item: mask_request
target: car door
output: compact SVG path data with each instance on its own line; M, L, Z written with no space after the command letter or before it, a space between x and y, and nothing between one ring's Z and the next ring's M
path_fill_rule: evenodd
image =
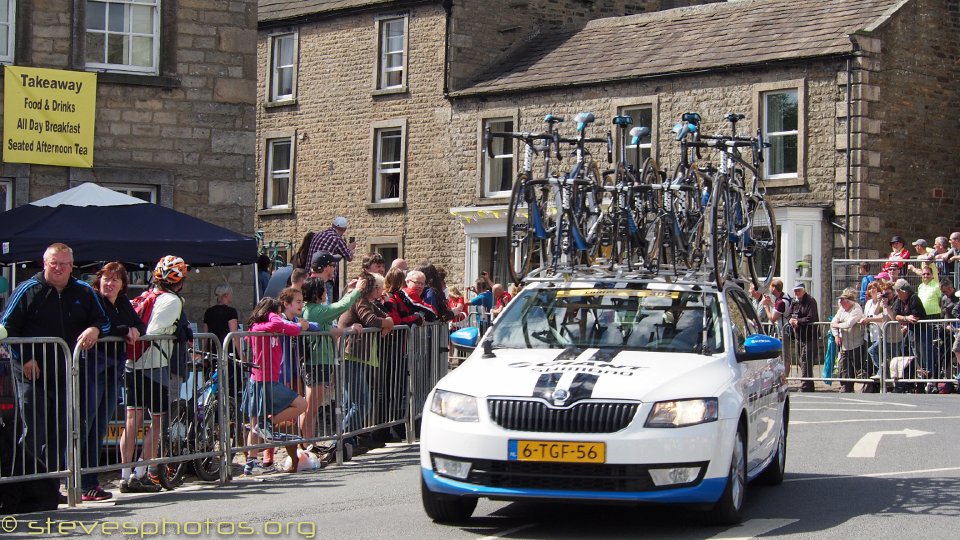
M765 375L767 368L767 360L749 360L738 362L741 389L748 415L748 470L755 468L765 456L760 447L764 437L769 437L769 432L774 426L769 425L769 415L765 415L763 406ZM745 352L744 344L747 337L761 332L759 322L743 291L738 287L730 287L726 292L727 305L733 337L732 348L737 353Z

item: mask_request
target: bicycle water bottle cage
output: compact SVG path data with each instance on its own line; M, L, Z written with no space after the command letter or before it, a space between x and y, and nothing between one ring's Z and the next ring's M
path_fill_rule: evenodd
M574 118L577 123L577 128L576 128L578 132L583 132L583 131L587 125L595 121L595 117L593 113L586 112L588 113L580 113Z
M552 125L556 123L563 122L565 119L562 117L556 116L552 114L547 114L545 118L544 117L544 122L547 123L552 126Z
M618 115L613 118L612 123L616 125L622 126L631 125L633 122L632 117L625 115Z
M642 127L638 126L631 129L629 133L631 135L632 139L631 145L637 145L641 139L649 135L651 130L647 127Z
M688 112L682 114L681 120L698 126L701 121L701 117L699 113L693 112Z

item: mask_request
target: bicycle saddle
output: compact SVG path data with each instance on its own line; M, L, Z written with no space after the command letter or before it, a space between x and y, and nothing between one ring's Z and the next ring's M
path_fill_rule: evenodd
M724 119L729 122L734 123L745 118L745 115L741 113L731 113L724 114Z
M639 126L631 129L629 133L632 138L631 145L637 145L641 139L649 135L651 130L647 127L643 127Z
M633 122L632 118L628 115L618 115L613 118L612 123L616 125L626 126L627 125L631 125Z
M588 124L595 122L595 114L588 112L583 112L576 115L575 120L577 123L577 131L582 132Z
M544 122L552 126L553 124L565 121L563 117L556 116L552 114L547 114L545 118L544 117Z
M701 121L701 117L699 113L693 112L687 112L682 114L681 121L690 123L698 126Z

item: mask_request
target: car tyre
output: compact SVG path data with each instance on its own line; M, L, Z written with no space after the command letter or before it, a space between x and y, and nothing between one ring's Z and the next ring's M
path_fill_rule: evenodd
M747 479L746 474L746 450L744 430L742 426L736 432L729 473L726 486L720 499L708 513L706 517L709 524L722 525L736 525L742 521L742 510L746 494Z
M785 465L787 449L787 425L788 419L786 410L784 410L776 453L775 457L761 473L757 478L758 483L765 485L776 486L782 484L785 476Z
M436 522L447 523L463 522L469 519L473 513L478 503L477 498L451 496L435 493L429 490L424 480L421 477L421 495L423 507L427 515Z

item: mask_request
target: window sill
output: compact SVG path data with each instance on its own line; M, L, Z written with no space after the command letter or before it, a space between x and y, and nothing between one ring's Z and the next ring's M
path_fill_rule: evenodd
M97 72L97 84L117 84L128 85L147 86L169 88L178 88L182 85L179 77L159 75L144 75L128 73L104 72Z
M371 210L401 209L405 207L405 203L402 201L392 201L390 202L372 202L366 204L366 209Z
M293 214L293 208L269 208L267 209L262 209L257 211L257 216L285 215Z
M396 88L374 89L371 91L371 95L374 96L389 95L404 94L408 92L408 89L406 84Z
M485 206L498 205L509 204L510 200L510 196L497 196L495 197L483 197L478 201L477 206Z
M262 105L264 109L273 109L294 106L298 104L297 99L295 98L278 101L266 102Z
M800 177L793 177L791 178L763 179L763 185L767 188L773 188L790 187L805 186L805 181Z

